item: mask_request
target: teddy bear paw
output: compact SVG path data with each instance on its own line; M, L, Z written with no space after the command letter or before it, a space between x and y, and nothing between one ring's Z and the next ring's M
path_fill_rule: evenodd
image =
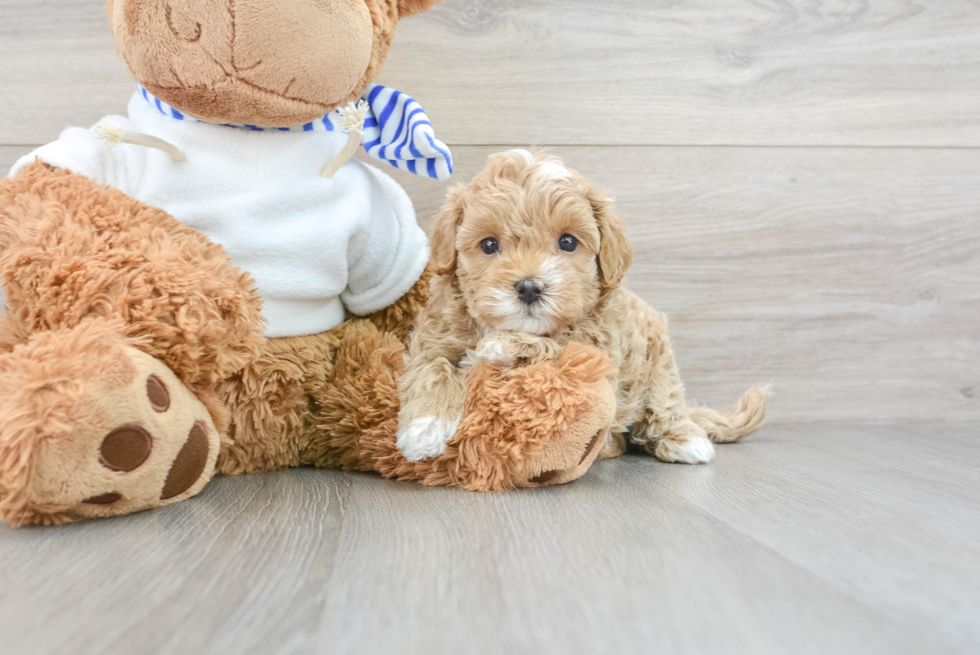
M209 413L193 392L161 361L129 345L116 335L47 333L5 355L0 374L0 451L16 452L27 467L0 467L0 516L14 524L60 522L74 518L119 515L182 500L199 492L213 473L221 440Z

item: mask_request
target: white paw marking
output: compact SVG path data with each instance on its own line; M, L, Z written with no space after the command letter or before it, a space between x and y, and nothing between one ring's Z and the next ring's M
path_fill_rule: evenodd
M447 444L455 434L461 420L447 421L438 417L431 416L413 420L407 427L400 428L397 437L396 445L408 461L416 462L443 454Z
M513 366L516 360L514 356L506 353L503 344L495 339L484 339L477 351L468 350L466 355L460 363L461 366L471 367L481 363L489 364L506 368Z
M683 441L669 441L662 442L657 454L662 460L675 463L696 464L706 463L712 460L715 454L714 445L706 436L694 435Z

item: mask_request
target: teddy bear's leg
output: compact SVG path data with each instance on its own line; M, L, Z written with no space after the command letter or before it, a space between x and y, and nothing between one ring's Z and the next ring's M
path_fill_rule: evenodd
M392 343L405 342L420 309L427 300L430 274L427 270L411 289L392 305L361 319L351 314L348 321L332 330L315 335L267 339L253 361L233 376L217 385L217 392L230 411L229 442L218 461L218 471L223 474L237 474L279 470L302 465L372 469L370 465L361 466L351 463L358 459L357 449L344 446L328 446L324 438L335 428L343 432L349 424L342 415L336 418L339 427L330 422L322 426L322 416L316 401L332 373L339 344L348 338L353 342L365 337L373 343L383 333L393 339Z
M321 441L324 431L318 424L320 415L316 399L332 373L339 345L346 340L356 341L364 337L364 329L370 334L369 339L380 338L381 333L391 336L398 343L406 340L419 310L427 300L430 275L427 271L406 294L392 305L362 319L353 318L335 329L315 335L266 339L260 347L257 356L240 371L217 385L216 392L230 412L228 432L229 440L218 461L218 472L229 475L279 470L302 465L342 467L353 451L342 448L325 449Z
M14 523L63 521L73 517L119 514L182 499L197 492L212 474L228 413L214 389L217 382L240 370L255 357L262 343L259 299L250 279L232 266L222 248L163 212L84 177L36 163L12 179L0 181L0 279L4 285L7 313L0 327L0 517Z
M358 450L344 445L328 446L325 437L336 429L342 433L351 425L342 415L324 424L317 400L332 374L339 345L346 340L357 343L362 338L373 344L383 336L393 344L406 341L419 311L427 300L430 272L426 271L411 289L392 305L361 319L349 314L348 321L332 330L315 335L269 339L263 344L257 357L239 372L218 385L217 391L230 411L229 444L219 459L218 470L223 475L277 470L302 465L372 469L371 465L357 465Z
M397 432L398 398L398 380L404 368L405 346L395 332L381 332L371 320L349 321L339 328L337 346L331 357L331 370L324 383L313 395L317 408L316 423L302 455L303 463L313 466L365 471L377 471L378 444L389 438L393 448Z
M416 480L428 485L449 485L471 490L486 491L565 483L581 476L595 460L615 415L615 397L606 377L611 367L607 355L574 343L565 349L558 361L546 361L506 371L483 363L474 367L469 376L466 408L460 428L441 456L410 463L397 448L398 379L404 368L404 347L394 335L380 333L372 324L351 325L351 335L340 344L332 379L318 396L322 429L312 447L312 463L358 470L377 470L387 477Z
M212 476L220 445L220 435L205 404L167 366L118 333L119 325L90 319L73 328L37 333L0 356L0 518L14 525L61 523L75 518L118 515L179 501L198 493Z
M308 464L303 455L317 432L317 406L314 399L326 383L332 369L337 348L348 328L346 323L333 330L316 335L267 339L256 358L239 372L217 385L217 391L230 411L229 442L218 462L218 472L225 475L271 471Z

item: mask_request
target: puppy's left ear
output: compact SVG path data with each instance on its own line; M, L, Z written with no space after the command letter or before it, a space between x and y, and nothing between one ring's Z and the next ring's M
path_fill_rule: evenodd
M399 14L402 17L412 15L426 11L443 0L398 0Z
M455 274L457 256L456 241L457 230L464 217L464 201L465 187L456 186L450 190L445 204L435 223L430 239L432 255L431 262L434 274L439 276Z
M634 259L633 249L625 235L625 221L614 213L613 198L593 187L586 194L592 207L600 234L600 244L598 258L603 290L610 290L619 287Z

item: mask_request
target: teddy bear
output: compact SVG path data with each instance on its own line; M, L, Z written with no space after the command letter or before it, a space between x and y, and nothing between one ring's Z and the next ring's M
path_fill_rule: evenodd
M398 381L404 367L406 338L428 293L428 245L406 194L386 173L350 157L361 143L372 157L408 172L444 180L452 171L452 159L417 101L402 92L374 84L401 18L427 10L440 0L298 0L284 4L256 0L107 0L107 14L118 52L137 84L126 115L108 116L91 129L68 128L58 140L21 159L0 186L0 272L6 312L0 317L0 518L13 525L62 523L76 519L119 515L182 501L200 492L212 476L272 471L299 466L333 467L482 492L564 483L583 475L595 459L615 414L610 359L595 349L572 343L555 359L506 370L487 364L476 365L469 376L463 421L442 455L409 462L397 447Z

